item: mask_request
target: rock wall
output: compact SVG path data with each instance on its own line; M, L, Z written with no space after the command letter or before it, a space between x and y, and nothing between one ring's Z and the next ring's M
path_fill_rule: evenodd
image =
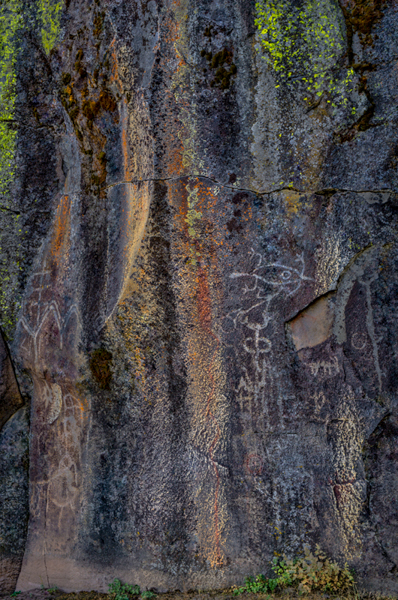
M2 122L1 255L3 278L0 297L2 328L11 350L22 398L30 402L29 530L17 589L56 585L64 590L106 589L113 577L159 590L221 587L241 581L244 576L267 571L274 553L294 555L318 542L328 555L355 568L362 587L392 594L398 592L397 332L397 54L398 6L390 0L258 0L40 0L25 2L7 0L0 10L5 55L1 93L6 100ZM14 492L22 524L27 493ZM0 485L11 493L6 478Z

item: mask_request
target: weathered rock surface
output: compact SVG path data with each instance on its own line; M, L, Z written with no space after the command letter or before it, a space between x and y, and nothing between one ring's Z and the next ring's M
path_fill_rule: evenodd
M13 592L20 572L26 539L28 519L28 440L29 428L27 408L23 408L24 402L18 387L11 360L6 344L0 331L0 494L1 500L0 523L0 592L4 593Z
M266 569L275 552L296 556L306 544L319 544L329 555L355 568L362 586L388 593L398 593L397 353L398 327L397 50L398 8L395 2L378 0L284 0L279 3L230 0L82 0L7 1L2 16L12 34L7 70L15 74L15 82L4 80L2 95L15 99L6 105L8 162L4 168L1 256L5 274L0 301L4 325L22 392L31 398L29 532L17 589L56 585L65 590L96 589L103 592L114 577L161 590L222 587Z
M0 433L0 479L1 501L0 526L0 589L2 594L14 592L21 566L25 547L29 510L28 501L28 457L29 453L28 436L28 415L27 408L23 407L11 417Z

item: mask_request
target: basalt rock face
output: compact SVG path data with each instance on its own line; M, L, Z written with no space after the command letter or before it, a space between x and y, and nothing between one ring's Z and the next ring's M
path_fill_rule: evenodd
M103 589L115 577L150 589L214 588L239 583L244 576L268 571L274 552L294 556L318 543L328 555L355 568L363 588L398 593L397 353L398 327L397 53L398 7L391 1L343 0L260 2L237 0L85 0L20 2L11 0L1 10L9 33L7 67L15 79L4 79L7 162L3 163L1 258L4 272L0 299L3 329L8 340L22 398L30 400L29 529L25 546L23 521L28 493L1 479L0 484L13 498L24 556L17 589L56 585L64 590Z
M14 373L10 356L3 338L0 333L0 481L1 501L0 524L0 590L4 593L13 592L20 572L26 539L29 509L28 504L28 411L20 392Z

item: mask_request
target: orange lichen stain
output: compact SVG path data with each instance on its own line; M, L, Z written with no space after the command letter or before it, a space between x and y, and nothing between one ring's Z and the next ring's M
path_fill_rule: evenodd
M119 74L119 63L116 48L116 38L114 37L109 47L109 53L111 58L110 77L110 82L116 84L118 88L119 93L122 93L123 89L123 85L120 79Z
M286 207L287 212L289 216L293 216L298 213L301 205L300 200L300 193L293 190L287 190L282 192L283 197Z
M168 157L168 166L167 171L170 176L179 176L183 171L183 147L180 139L178 145L174 145L169 148Z
M68 244L70 239L71 221L70 215L71 209L71 204L69 196L65 195L62 196L56 212L53 234L50 248L50 252L56 264L59 264L60 260L65 257L68 249Z

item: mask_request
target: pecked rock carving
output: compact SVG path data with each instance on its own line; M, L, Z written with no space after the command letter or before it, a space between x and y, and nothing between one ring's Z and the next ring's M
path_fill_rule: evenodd
M226 587L267 569L274 554L297 556L305 545L319 545L328 556L355 569L361 588L397 595L397 400L398 312L396 44L398 4L384 1L246 2L219 0L58 0L30 2L7 0L0 5L0 196L0 388L0 588L22 590L55 586L67 591L106 590L112 578L161 590Z

